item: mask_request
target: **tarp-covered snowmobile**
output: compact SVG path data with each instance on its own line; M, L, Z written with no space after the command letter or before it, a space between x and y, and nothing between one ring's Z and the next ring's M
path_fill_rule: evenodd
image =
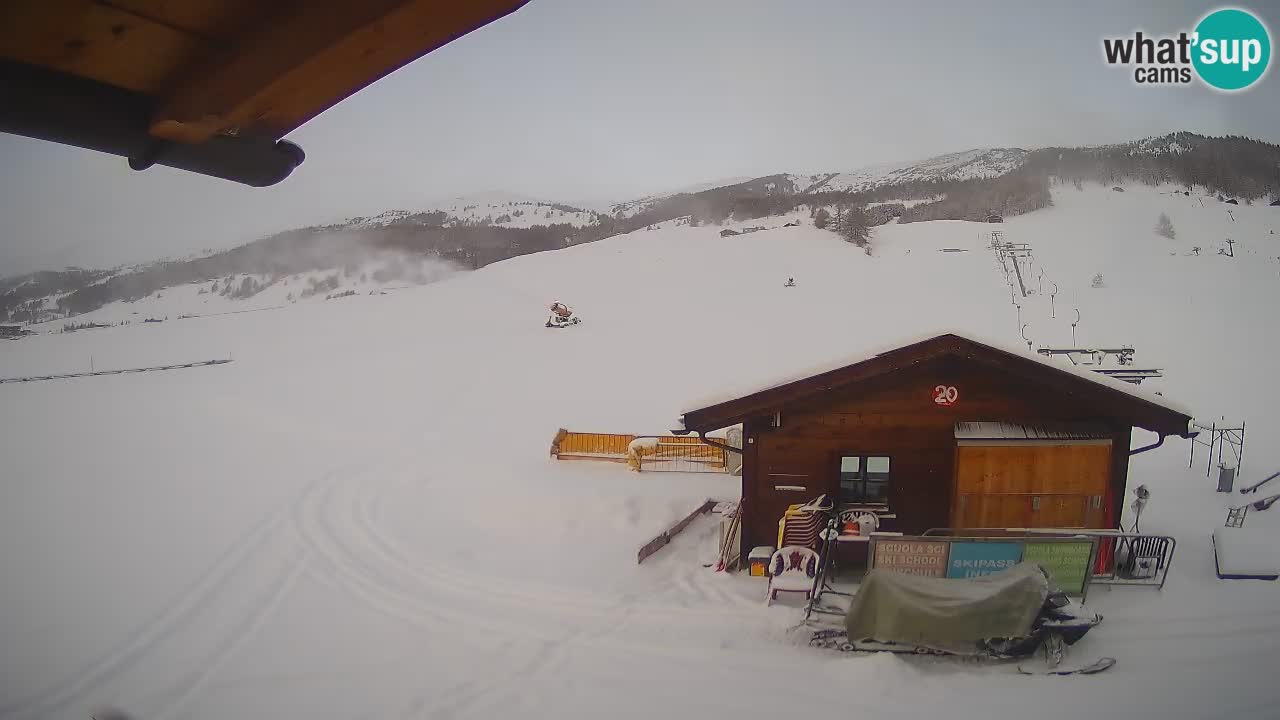
M1044 647L1051 666L1061 659L1063 646L1073 644L1102 619L1062 593L1038 564L1022 563L1007 570L980 577L959 579L925 577L884 570L870 570L864 578L844 617L845 629L816 630L809 644L849 651L882 651L1012 658L1029 656Z

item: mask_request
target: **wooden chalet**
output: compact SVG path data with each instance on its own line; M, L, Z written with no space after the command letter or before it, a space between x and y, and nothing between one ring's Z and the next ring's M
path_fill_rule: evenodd
M1123 507L1130 456L1162 444L1166 436L1189 437L1190 415L1161 399L1122 382L952 334L943 334L838 367L686 411L677 434L704 433L742 423L743 556L751 547L776 544L778 522L788 506L828 494L844 509L866 509L885 518L882 529L917 534L934 527L979 528L1032 527L1117 528ZM1134 427L1156 433L1159 441L1131 451Z

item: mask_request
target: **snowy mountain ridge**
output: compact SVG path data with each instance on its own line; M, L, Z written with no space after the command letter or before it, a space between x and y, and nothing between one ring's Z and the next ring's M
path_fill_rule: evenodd
M855 192L869 190L881 186L913 181L960 180L999 177L1019 167L1029 152L1020 148L981 148L946 154L904 164L891 163L865 167L851 172L830 174L819 176L791 176L804 193L829 192Z
M1145 184L1180 183L1186 188L1201 187L1247 201L1280 197L1274 168L1280 164L1280 147L1241 137L1214 138L1183 132L1115 145L1071 148L977 148L907 163L877 165L850 172L770 175L750 179L728 178L613 205L607 213L501 191L482 192L428 201L416 209L394 209L333 224L289 230L228 251L113 270L44 272L0 282L0 320L29 322L89 312L113 302L138 300L168 287L247 275L259 277L262 288L293 274L342 270L345 276L370 258L392 250L418 259L433 258L472 269L515 256L590 242L682 218L693 224L721 224L730 219L761 219L815 206L900 204L879 213L871 224L931 220L971 220L1033 212L1048 207L1051 180L1115 184L1128 178Z
M426 202L417 210L392 209L373 216L348 218L342 225L358 228L380 227L429 219L444 226L471 225L489 225L512 228L528 228L538 225L564 224L582 228L598 221L601 213L578 207L501 191L489 191Z
M845 192L862 192L896 184L919 181L967 180L1000 177L1022 167L1034 152L1052 152L1054 148L1027 149L1015 147L987 147L948 153L914 161L881 163L843 172L787 173L780 176L737 177L669 191L615 204L611 209L611 214L627 217L657 202L680 194L702 192L740 186L760 186L765 179L785 178L784 182L774 182L775 187L762 186L767 191L806 193ZM1131 155L1153 156L1182 154L1192 149L1235 139L1210 137L1190 132L1180 131L1127 142L1071 148L1080 152L1119 150Z
M734 186L756 179L750 176L737 176L711 181L703 182L634 199L615 203L609 206L609 214L618 217L629 217L649 205L676 195L685 194L693 194L719 188Z
M851 171L802 174L787 173L754 177L736 177L682 188L614 204L610 208L610 214L617 218L628 218L678 195L742 188L747 191L765 193L796 193L861 192L895 184L916 181L962 180L999 177L1020 167L1030 151L1019 148L977 148L904 163L886 163L868 166Z

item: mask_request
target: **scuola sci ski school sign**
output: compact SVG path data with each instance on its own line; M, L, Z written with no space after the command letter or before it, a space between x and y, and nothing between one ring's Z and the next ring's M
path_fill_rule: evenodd
M1184 31L1168 36L1150 36L1139 30L1129 36L1104 38L1102 42L1105 61L1110 65L1133 67L1132 76L1137 85L1190 85L1196 77L1207 86L1222 91L1241 91L1256 85L1267 72L1271 52L1271 38L1268 29L1259 17L1246 10L1234 8L1224 8L1210 12L1199 20L1191 32Z
M975 578L1008 569L1021 562L1035 562L1049 572L1061 590L1069 595L1083 596L1087 591L1098 548L1097 538L1078 536L974 537L904 536L879 536L872 534L869 552L869 568L920 576L940 578Z

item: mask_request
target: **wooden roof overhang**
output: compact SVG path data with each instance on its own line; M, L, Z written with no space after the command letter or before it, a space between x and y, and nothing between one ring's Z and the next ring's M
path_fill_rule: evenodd
M683 412L681 432L707 432L740 423L752 417L769 416L791 404L809 399L826 392L872 382L889 374L946 357L961 358L991 367L1009 376L1042 386L1054 392L1084 399L1097 410L1097 417L1152 431L1160 435L1188 436L1192 417L1181 410L1142 396L1108 378L1091 378L1080 372L1059 368L1037 358L1001 349L954 334L944 334L892 350L842 367L771 387L750 394Z
M7 0L0 4L0 131L126 156L135 170L161 164L257 186L271 185L287 177L304 159L301 149L281 138L335 104L400 67L523 6L529 0L330 0L320 3L243 0Z

